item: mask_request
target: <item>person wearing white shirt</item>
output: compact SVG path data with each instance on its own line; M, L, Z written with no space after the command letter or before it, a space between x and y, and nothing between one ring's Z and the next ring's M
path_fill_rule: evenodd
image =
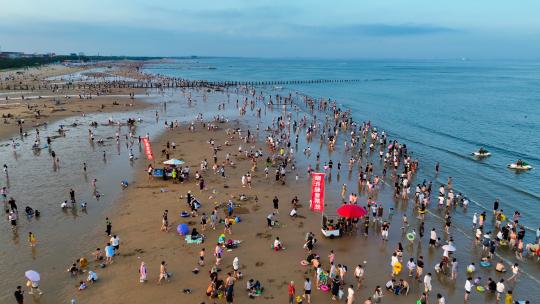
M468 277L465 283L464 290L465 288L465 292L464 299L466 301L468 301L472 288L472 278L470 277Z
M436 233L435 228L432 228L431 232L430 233L430 238L429 245L430 247L434 247L436 243L437 238L437 234Z
M497 290L496 296L497 302L499 302L501 298L501 296L504 292L505 290L504 279L501 279L496 285L496 292Z
M514 282L517 278L519 271L519 267L517 263L515 263L515 264L511 266L512 274L512 276L507 280L509 281L514 280Z
M445 304L446 302L445 303L445 299L440 293L438 294L437 295L437 304Z
M416 266L415 261L414 263L414 258L410 258L410 259L407 263L408 273L409 277L412 277L414 272L415 272Z
M431 273L429 273L424 276L424 289L426 294L427 294L432 291L431 279L432 281Z
M394 253L391 258L391 265L392 267L399 261L396 253Z
M119 241L120 241L118 236L117 235L113 235L113 237L111 237L110 242L113 247L114 247L116 253L119 249Z
M237 257L236 256L233 260L233 264L232 262L234 273L234 278L238 279L239 269L239 258Z
M293 217L297 217L297 211L296 207L292 207L294 208L290 211L290 216Z
M280 243L279 237L277 237L274 242L274 250L277 251L283 249L284 249L281 242Z
M337 269L333 262L331 262L331 265L329 273L331 277L334 277L337 273Z

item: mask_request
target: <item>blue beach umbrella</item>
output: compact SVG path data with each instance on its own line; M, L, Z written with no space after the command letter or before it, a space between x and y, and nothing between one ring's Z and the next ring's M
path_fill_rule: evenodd
M183 223L183 224L178 225L177 229L178 233L184 236L188 234L189 232L189 228L187 224Z

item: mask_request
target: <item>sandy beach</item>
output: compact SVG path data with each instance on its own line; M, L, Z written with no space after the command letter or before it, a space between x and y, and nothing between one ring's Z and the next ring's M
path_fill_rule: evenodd
M325 271L330 269L329 254L335 253L335 263L348 266L341 285L344 293L341 303L346 301L348 285L353 284L355 303L365 303L378 285L384 290L382 303L416 302L422 295L426 284L407 276L406 260L424 256L425 272L433 272L432 292L428 295L430 303L436 303L436 293L442 293L448 303L462 303L463 285L467 277L466 266L485 256L481 245L475 244L469 231L453 230L444 234L444 210L432 205L425 219L419 220L415 200L395 198L393 185L397 179L390 166L387 177L371 191L358 178L368 162L375 167L369 178L380 177L385 163L378 158L378 151L387 149L382 145L372 152L344 146L345 140L350 144L350 126L334 126L337 142L333 147L321 132L334 123L333 119L324 120L324 115L332 115L332 107L298 95L293 99L268 100L269 94L230 87L226 92L175 89L159 93L148 91L147 100L101 96L88 100L73 100L61 105L42 104L47 120L59 120L87 113L103 118L108 112L129 111L126 115L145 116L144 122L134 128L108 128L110 148L114 151L114 131L119 156L100 167L102 171L118 162L126 163L128 153L137 153L128 170L120 172L129 182L129 186L120 191L120 178L106 180L104 187L121 193L109 199L105 191L105 201L112 203L93 215L92 227L74 239L64 240L63 245L77 244L79 252L65 258L64 265L51 270L57 276L75 260L84 257L90 262L85 271L55 282L43 280L43 288L51 287L62 292L33 298L41 303L60 303L76 299L78 303L211 303L225 303L225 299L209 298L206 293L215 259L213 255L219 236L224 233L226 239L241 241L237 248L223 251L218 278L224 280L233 269L233 261L237 256L243 277L234 283L234 303L287 303L289 281L295 281L296 295L302 295L305 277L313 280L311 303L332 302L330 293L317 289L314 269L300 264L310 254L303 247L307 233L312 232L317 240L313 249ZM364 236L364 220L360 219L357 229L341 238L329 239L321 235L321 215L309 210L311 178L308 173L310 166L318 171L327 171L326 210L331 215L353 192L358 194L358 205L364 206L370 201L377 201L385 210L380 222L370 218L368 235ZM453 254L460 262L456 280L451 279L448 273L435 273L433 266L440 262L444 250L428 246L429 230L435 227L443 245L452 239L458 250ZM163 160L181 158L190 169L189 179L181 183L148 177L146 166L161 167ZM391 257L398 247L402 244L400 259L404 269L396 278L406 280L410 287L407 295L394 295L383 287L392 274ZM112 263L102 267L103 261L93 261L92 250L104 247L111 237L106 234L106 216L112 223L112 235L118 235L120 242ZM233 217L239 216L241 221L232 225L230 234L220 222L215 229L201 227L201 213L209 215L216 206L219 218L225 219L229 200L234 203ZM26 123L39 124L41 120L36 120L20 106L9 110L15 112L1 138L8 138L18 133L14 119L25 118ZM188 244L176 230L181 223L204 234L205 240L203 244ZM537 283L523 273L519 283L507 283L518 298L526 297L527 289ZM149 129L159 135L149 137L156 161L147 161L138 136L144 137ZM287 156L285 183L274 178L281 147ZM191 211L185 199L189 191L201 204L195 217L180 217L183 211ZM257 297L250 299L246 286L249 279L259 281L265 290ZM469 303L482 303L495 300L495 294L474 292ZM279 198L279 212L274 218L279 224L269 229L266 217L274 210L273 197ZM495 273L492 268L478 269L475 275L498 280L509 275ZM100 279L79 292L79 282L86 279L89 270L96 272ZM162 260L172 275L169 282L157 284ZM359 290L353 273L358 264L365 268L365 280ZM419 231L421 221L425 222L425 235L409 242L405 236L414 229ZM382 218L390 224L388 241L381 239ZM139 282L140 263L145 262L148 273L146 283ZM298 217L289 216L295 195L299 200ZM168 233L161 230L163 212L168 209ZM216 156L218 165L224 164L225 177L212 169ZM286 249L274 251L272 247L277 236ZM251 174L251 186L242 186L242 175ZM78 172L83 158L74 157L73 171ZM202 191L195 176L197 171L203 176L205 186ZM346 112L335 112L335 121L347 120ZM198 265L201 248L205 248L205 266ZM85 141L83 128L77 132L77 145ZM274 160L266 178L265 170L267 156ZM273 141L282 137L281 144L270 149L269 135ZM254 160L246 156L245 151L263 153ZM87 152L100 156L91 142ZM403 226L403 215L408 215L409 226ZM323 169L330 160L334 161L334 168ZM206 159L209 169L203 170L200 163ZM456 213L463 211L457 206L448 209ZM180 112L184 116L170 128ZM66 193L71 185L62 185L62 191ZM25 284L22 276L12 281ZM359 158L351 165L347 164L350 158ZM88 191L88 181L80 187ZM204 112L202 121L194 119ZM307 130L318 125L319 131ZM251 136L246 143L248 129Z

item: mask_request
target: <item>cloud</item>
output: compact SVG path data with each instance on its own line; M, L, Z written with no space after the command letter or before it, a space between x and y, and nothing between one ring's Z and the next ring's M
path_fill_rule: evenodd
M198 20L213 21L221 21L232 22L240 20L271 20L275 21L300 15L302 11L291 7L286 9L268 6L260 6L237 8L220 8L202 9L178 7L164 7L159 5L149 4L145 4L145 10L157 15L161 17L178 19L179 18L186 18Z
M325 26L317 26L295 25L296 30L298 30L306 34L313 35L334 35L357 36L381 36L385 37L398 36L413 36L426 35L461 32L461 30L442 26L432 25L406 24L397 25L385 24L355 24L351 25Z

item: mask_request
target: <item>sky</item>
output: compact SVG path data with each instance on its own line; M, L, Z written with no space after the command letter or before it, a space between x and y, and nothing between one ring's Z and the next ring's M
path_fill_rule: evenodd
M171 0L16 0L0 0L0 51L53 52L60 54L83 52L87 54L145 56L191 56L277 57L340 58L384 58L445 59L455 58L488 59L540 59L540 0L505 1L501 0L350 0L201 0L193 1Z

